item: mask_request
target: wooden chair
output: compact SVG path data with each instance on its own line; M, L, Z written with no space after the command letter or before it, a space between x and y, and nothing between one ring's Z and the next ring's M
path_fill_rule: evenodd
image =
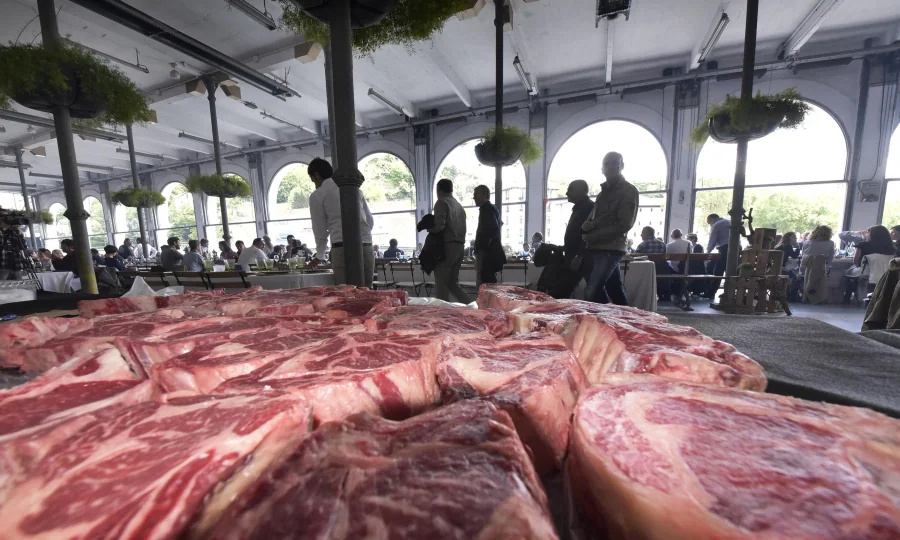
M419 265L409 262L389 261L387 264L391 271L391 279L394 283L394 287L405 289L411 289L418 298L426 284L424 280L417 280L415 269L419 267L419 273L423 274ZM409 282L403 279L407 274L409 277ZM398 273L401 277L397 278Z
M373 289L377 290L380 288L392 288L397 286L396 282L393 278L393 272L390 279L388 278L387 271L389 264L395 260L381 258L375 260L375 271L373 283ZM379 270L384 280L379 280Z
M227 292L239 292L251 286L248 280L245 272L235 271L230 272L215 272L206 274L206 278L211 289L223 289Z
M174 271L173 275L178 285L183 286L185 291L202 291L209 290L210 288L207 282L206 275L204 272L196 272Z
M175 282L171 274L167 274L161 271L148 271L146 272L138 272L137 276L142 278L153 290L158 290L175 285Z

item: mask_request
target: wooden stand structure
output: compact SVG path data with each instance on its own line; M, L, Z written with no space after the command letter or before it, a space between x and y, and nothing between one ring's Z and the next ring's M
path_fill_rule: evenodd
M765 313L782 313L791 314L787 299L790 281L788 276L781 274L784 253L779 250L772 250L775 236L775 229L755 229L749 237L751 245L740 253L739 275L725 277L724 292L719 303L712 303L711 307L730 313L744 314Z

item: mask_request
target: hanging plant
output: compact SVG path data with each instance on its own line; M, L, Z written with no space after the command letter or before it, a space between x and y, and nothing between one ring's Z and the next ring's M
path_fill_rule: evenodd
M31 211L9 210L0 210L4 212L3 218L7 223L23 225L26 225L30 223L36 223L53 224L55 221L53 215L48 211Z
M473 6L471 0L396 0L396 4L390 12L373 25L371 13L378 13L378 8L372 10L372 5L378 2L360 2L356 0L350 5L364 4L363 9L353 10L354 27L352 41L354 47L359 55L368 55L387 43L409 46L414 42L428 39L435 33L442 29L447 19ZM300 0L306 9L302 9L290 0L282 0L283 14L281 20L282 26L312 41L325 45L330 43L329 25L325 21L330 3L321 0ZM381 2L387 6L392 2Z
M481 164L492 167L513 165L516 161L521 161L525 166L540 158L541 148L524 131L512 126L502 126L499 130L493 125L485 133L480 143L476 145L475 150L476 156Z
M727 96L724 103L710 107L704 122L692 131L691 139L695 144L702 145L710 137L720 143L735 143L740 136L753 140L767 135L779 128L792 129L801 125L810 109L797 91L793 88L777 94L769 95L757 94L750 103L749 107L745 107L740 97Z
M166 199L160 192L141 188L127 187L119 191L111 193L110 197L113 203L120 204L127 207L140 208L156 207L166 203Z
M9 108L12 100L27 108L51 113L54 106L67 106L72 116L83 127L98 127L104 124L139 124L151 120L151 112L145 100L133 82L124 74L86 50L64 43L49 45L34 45L12 44L0 46L0 108Z
M194 175L187 179L186 186L189 192L194 193L204 193L209 196L230 198L243 197L249 197L251 194L251 189L248 183L239 177L228 175L229 176L211 174L213 175Z

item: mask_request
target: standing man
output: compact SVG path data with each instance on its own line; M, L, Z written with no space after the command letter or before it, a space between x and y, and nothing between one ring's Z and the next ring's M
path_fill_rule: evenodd
M118 249L118 253L119 257L125 260L134 256L134 252L132 246L132 242L130 238L125 238L122 245Z
M589 193L589 187L586 181L579 179L570 183L566 193L568 202L573 203L572 212L566 228L564 239L564 260L569 269L576 274L567 287L569 297L582 279L588 280L593 266L593 256L587 250L583 239L582 225L588 220L593 209L593 205Z
M6 214L4 210L4 214L0 218L0 281L13 280L21 279L22 273L25 269L25 259L26 245L18 225L12 224L5 218Z
M627 296L619 268L619 263L625 254L627 242L625 237L635 223L639 205L639 195L637 189L625 180L621 173L624 167L623 157L618 152L610 152L603 158L602 173L606 179L596 200L591 216L582 226L584 233L583 238L593 255L594 265L587 287L586 300L602 303L612 302L618 305L628 305Z
M330 258L336 285L346 284L346 269L344 255L339 188L332 178L333 169L330 163L320 158L316 158L308 165L308 173L316 188L309 198L310 213L316 242L317 254L310 263L309 267L314 268L324 261L329 238L331 242ZM360 232L362 241L365 285L371 289L374 275L375 258L372 246L372 230L374 220L366 201L360 192L359 200L360 208Z
M531 248L532 254L536 253L539 249L543 242L543 234L539 232L535 232L532 237L531 242Z
M442 178L437 184L437 200L434 206L434 227L430 228L428 233L440 233L444 242L445 258L437 263L434 271L435 281L435 296L439 299L447 301L452 293L456 300L464 304L469 304L470 300L468 296L459 285L459 273L463 256L466 233L466 216L465 211L457 200L452 196L453 186L452 180Z
M501 271L505 260L505 253L501 244L501 225L499 213L496 208L490 201L491 193L489 188L484 185L478 185L474 190L473 196L475 204L479 209L479 218L475 238L476 282L476 287L480 289L481 283L497 283L496 272Z
M718 260L711 264L712 268L712 273L717 276L723 276L725 272L727 262L730 225L730 220L722 218L717 214L713 213L707 217L707 222L710 227L710 234L707 249L707 253L712 253L714 249L718 249L720 255ZM712 280L707 293L708 298L714 299L721 282L720 280Z

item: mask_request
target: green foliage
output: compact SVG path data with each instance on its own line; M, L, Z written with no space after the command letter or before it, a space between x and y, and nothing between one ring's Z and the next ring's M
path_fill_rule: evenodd
M497 148L500 155L521 155L520 160L524 166L536 161L540 157L542 152L540 147L524 132L516 127L503 125L498 131L495 125L490 127L482 138L482 143L486 146Z
M54 216L48 211L28 211L10 210L6 213L9 218L22 220L23 224L29 222L35 224L41 223L48 224L53 224L55 220Z
M286 174L283 178L279 186L276 196L276 204L283 204L289 202L291 192L298 188L306 187L311 192L314 186L311 180L305 176L301 168L297 167Z
M290 193L290 204L292 209L301 209L309 207L309 197L310 193L305 190L301 187L297 187L292 191Z
M165 203L166 199L160 192L141 188L127 187L119 191L111 193L110 197L113 203L120 204L127 207L138 208L143 208L159 206Z
M167 202L168 227L175 228L196 227L196 217L192 199L186 188L182 185L176 185L171 192Z
M470 173L464 171L455 165L449 165L442 168L438 178L442 179L445 178L451 180L454 186L454 197L463 204L469 204L475 187L482 183L478 177Z
M371 26L353 31L353 45L359 55L369 55L383 45L394 44L409 46L414 42L428 39L436 32L440 31L448 18L473 6L471 0L399 0L392 11L380 22ZM282 0L283 14L281 21L282 26L310 40L326 45L330 43L329 27L311 17L289 0Z
M197 193L202 192L209 196L217 197L222 196L226 198L247 197L251 196L251 189L248 183L240 177L232 175L213 175L194 175L187 179L186 186L188 191L192 193Z
M384 153L367 160L361 171L366 179L361 188L364 195L369 202L396 201L407 201L411 208L415 208L415 182L410 170L402 160L394 155Z
M64 72L72 68L81 80L81 88L90 98L105 101L107 109L99 118L78 121L81 127L97 127L103 124L139 124L150 120L151 112L145 100L133 82L123 73L86 50L63 43L51 46L15 44L0 46L0 108L9 108L17 92L30 93L44 89L59 93L69 92L71 82Z
M692 131L691 138L693 143L701 145L709 138L709 120L720 114L725 113L729 115L731 128L736 133L748 134L758 132L775 122L782 120L778 127L786 129L796 128L801 124L810 110L810 106L802 100L801 96L796 89L791 88L780 93L771 95L765 95L758 92L751 102L749 107L745 107L740 97L727 96L724 103L710 107L704 121Z

